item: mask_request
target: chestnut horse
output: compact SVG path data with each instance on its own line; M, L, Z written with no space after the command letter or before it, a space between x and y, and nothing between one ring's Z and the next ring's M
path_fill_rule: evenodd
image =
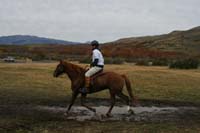
M130 82L128 78L124 75L120 75L116 73L112 72L102 72L93 78L91 88L89 93L93 93L101 91L107 89L109 89L111 101L111 105L107 113L105 114L108 116L110 116L111 111L115 103L115 97L116 95L122 99L125 100L126 104L128 105L129 111L133 112L129 107L130 106L132 106L135 100L134 96L133 96ZM95 109L88 106L84 103L85 99L87 94L81 92L80 89L80 88L84 87L84 83L85 75L84 75L87 70L77 65L71 63L67 61L63 61L61 60L59 64L57 66L54 72L54 77L58 77L60 75L64 73L67 74L71 81L71 85L72 93L71 103L70 103L66 113L65 114L65 115L68 114L77 96L81 93L81 105L85 107L94 112L96 112L96 110ZM129 98L129 97L122 93L122 90L125 83L130 99Z

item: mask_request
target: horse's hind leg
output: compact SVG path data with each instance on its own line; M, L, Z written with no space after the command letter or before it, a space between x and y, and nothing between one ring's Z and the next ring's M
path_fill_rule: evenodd
M95 113L96 113L96 109L93 108L88 106L85 104L86 94L82 94L81 97L81 105L94 112Z
M129 111L127 112L134 113L130 106L132 106L131 101L130 101L128 96L127 96L121 92L120 92L116 94L118 95L117 96L124 100L128 106L127 110Z
M118 94L116 95L125 101L127 105L130 105L129 97L122 93L122 92L118 92L120 93L116 93Z

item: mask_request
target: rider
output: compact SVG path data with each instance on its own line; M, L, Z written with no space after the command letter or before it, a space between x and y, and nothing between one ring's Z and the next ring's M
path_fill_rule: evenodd
M103 70L104 64L104 59L102 54L100 50L99 49L99 45L98 41L95 40L91 42L92 50L92 63L90 64L90 68L85 74L85 85L83 89L82 88L82 92L87 93L89 92L90 81L90 77L100 71Z

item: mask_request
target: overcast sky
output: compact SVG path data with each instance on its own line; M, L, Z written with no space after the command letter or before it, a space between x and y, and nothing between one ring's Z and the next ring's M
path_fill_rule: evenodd
M22 34L34 35L42 37L47 37L72 41L77 41L81 42L90 41L95 39L101 42L106 42L115 40L126 37L130 37L168 33L174 30L186 30L200 25L200 0L0 0L0 36L5 36L9 35Z

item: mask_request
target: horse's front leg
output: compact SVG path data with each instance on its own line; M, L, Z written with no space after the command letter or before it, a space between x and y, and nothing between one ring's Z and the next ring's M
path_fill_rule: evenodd
M69 105L67 110L64 115L68 115L69 112L77 97L79 93L76 91L72 93L72 97Z
M111 112L113 108L113 107L115 104L115 94L112 94L111 92L111 105L107 113L106 114L107 117L110 117L111 116Z
M93 108L88 106L85 104L86 94L82 94L81 97L81 105L85 107L95 113L96 113L96 109Z

